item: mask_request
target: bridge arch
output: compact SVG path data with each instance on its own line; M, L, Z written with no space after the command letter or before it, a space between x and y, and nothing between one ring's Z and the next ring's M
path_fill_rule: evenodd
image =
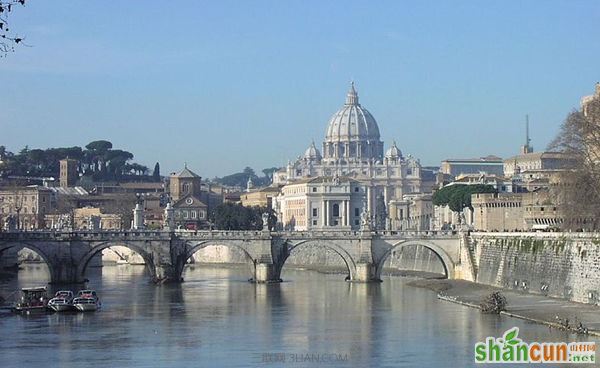
M125 247L134 251L142 257L150 274L151 280L155 280L157 277L153 256L140 246L134 243L125 241L107 241L93 246L78 260L76 274L77 281L85 279L85 274L88 264L95 255L105 249L115 246L120 246Z
M12 248L21 247L26 248L33 251L38 254L45 264L47 266L50 279L51 283L53 280L53 272L54 266L53 268L54 263L49 255L47 254L34 244L26 242L10 242L6 243L0 244L0 258L2 253L7 250Z
M287 260L295 249L308 246L320 246L331 250L339 255L343 260L346 265L350 279L351 280L356 280L356 263L350 254L340 246L333 243L328 243L322 240L303 240L296 243L293 243L289 241L286 242L286 248L285 246L283 255L277 264L277 275L281 275L282 270Z
M255 271L255 265L256 261L244 247L236 242L213 240L206 240L208 241L192 242L187 242L188 249L185 253L182 259L178 262L180 265L179 269L180 277L181 278L183 273L184 267L189 259L197 252L208 247L215 246L223 246L232 249L239 250L246 260L247 265L249 266L250 272L251 277L254 277Z
M391 245L376 263L376 274L377 278L380 278L385 263L393 251L409 246L421 246L426 248L433 252L438 257L442 264L447 278L452 280L454 277L454 273L455 263L447 252L440 246L428 241L422 240L404 240Z

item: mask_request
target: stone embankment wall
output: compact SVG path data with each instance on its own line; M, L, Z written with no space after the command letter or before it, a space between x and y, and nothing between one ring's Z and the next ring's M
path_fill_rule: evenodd
M592 233L472 233L469 240L474 253L477 270L477 282L484 284L567 299L584 303L598 304L600 289L600 234Z

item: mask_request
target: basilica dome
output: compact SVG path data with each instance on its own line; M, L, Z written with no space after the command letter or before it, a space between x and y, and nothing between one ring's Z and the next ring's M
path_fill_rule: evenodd
M380 134L377 122L368 110L362 107L359 103L358 95L354 88L354 83L353 81L347 94L344 106L333 115L328 124L325 140L323 144L323 151L324 157L338 158L343 157L376 158L382 158L383 154L383 144L380 140Z
M312 140L311 145L306 151L305 154L305 158L312 159L316 159L320 160L322 157L321 158L321 154L319 151L316 147L313 140Z
M397 146L395 140L394 140L391 147L386 151L386 158L401 158L402 156L402 154L400 150Z

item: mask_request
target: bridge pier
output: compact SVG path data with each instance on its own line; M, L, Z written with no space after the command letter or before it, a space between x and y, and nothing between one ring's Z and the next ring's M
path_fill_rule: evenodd
M151 282L158 285L162 284L175 283L180 283L184 281L182 275L182 269L180 269L174 265L170 264L161 264L154 266L154 273L150 269L151 277ZM149 266L152 267L152 265Z
M382 280L378 277L377 272L377 268L375 264L371 263L356 263L356 272L354 273L354 277L352 277L352 272L350 275L350 282L361 282L365 283L376 282L381 282Z
M76 263L71 260L67 261L63 261L55 262L51 265L49 263L48 267L50 271L50 284L84 284L87 280L83 276L79 275L78 271L78 267Z
M280 274L278 271L277 265L270 263L256 263L255 266L254 278L250 281L257 283L270 283L281 282Z

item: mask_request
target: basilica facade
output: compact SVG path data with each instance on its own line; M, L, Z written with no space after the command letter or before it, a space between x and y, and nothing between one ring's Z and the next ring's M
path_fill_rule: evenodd
M433 173L421 167L419 160L410 155L404 156L394 140L388 149L384 151L384 143L381 139L377 122L371 113L359 103L359 98L352 82L346 97L344 106L335 113L329 121L324 141L320 151L313 141L303 156L288 164L284 169L274 173L274 184L281 186L308 178L321 177L346 177L361 183L365 188L365 209L369 214L374 227L379 228L398 229L399 225L395 224L397 219L395 208L403 201L412 196L431 192L435 182Z

